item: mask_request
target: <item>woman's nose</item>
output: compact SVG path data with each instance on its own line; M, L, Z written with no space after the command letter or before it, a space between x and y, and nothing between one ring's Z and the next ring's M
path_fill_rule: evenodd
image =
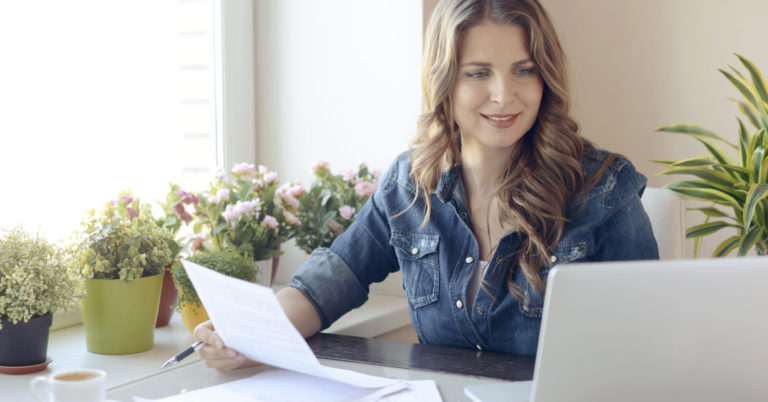
M500 106L504 106L511 102L515 96L515 83L510 78L504 77L497 77L492 84L490 89L491 95L491 101L500 105Z

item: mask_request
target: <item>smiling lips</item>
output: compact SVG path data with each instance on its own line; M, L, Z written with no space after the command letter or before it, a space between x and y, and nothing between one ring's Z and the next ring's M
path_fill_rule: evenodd
M490 115L480 114L494 127L500 129L508 128L514 124L516 120L520 113L515 114L499 114Z

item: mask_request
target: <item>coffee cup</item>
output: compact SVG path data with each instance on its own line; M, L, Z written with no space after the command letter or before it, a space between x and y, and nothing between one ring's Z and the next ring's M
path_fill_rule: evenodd
M105 401L106 395L106 374L104 371L95 369L74 369L60 372L47 376L39 376L31 380L30 385L32 391L39 401L50 402L101 402Z

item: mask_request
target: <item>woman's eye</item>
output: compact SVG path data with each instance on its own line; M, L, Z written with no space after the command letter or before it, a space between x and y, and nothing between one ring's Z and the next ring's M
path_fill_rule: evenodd
M483 71L478 71L476 72L470 72L466 73L466 76L469 78L473 78L478 79L486 77L488 74L487 72Z
M518 68L515 72L516 76L517 75L523 76L530 75L537 73L535 67L521 67L523 68Z

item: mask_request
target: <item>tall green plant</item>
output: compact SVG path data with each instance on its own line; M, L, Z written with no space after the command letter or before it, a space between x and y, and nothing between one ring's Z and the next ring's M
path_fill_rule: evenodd
M688 135L702 144L710 153L690 159L654 161L668 168L661 175L682 174L696 176L696 180L684 180L670 184L666 187L686 198L711 202L710 206L691 209L701 211L706 217L703 223L688 228L686 237L695 239L695 254L697 256L701 238L725 228L734 228L738 233L725 240L716 247L713 256L724 256L735 250L741 257L755 247L758 254L768 254L768 159L766 155L768 144L768 85L757 67L748 59L736 54L747 71L748 77L731 65L729 71L718 69L738 90L744 99L733 99L744 117L737 117L739 128L739 144L733 144L715 133L694 123L679 123L661 127L657 131ZM732 157L721 145L735 150L736 156Z

